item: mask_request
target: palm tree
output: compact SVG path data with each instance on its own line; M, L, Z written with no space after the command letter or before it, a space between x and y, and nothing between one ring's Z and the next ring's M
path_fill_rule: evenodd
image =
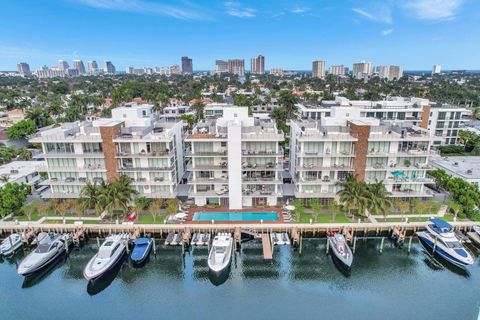
M322 207L318 200L319 199L313 198L311 199L310 199L309 203L313 211L314 222L318 222L318 217L321 211Z
M337 183L338 188L341 189L336 193L339 197L340 203L346 207L350 216L352 209L356 209L359 213L364 214L366 210L369 207L370 199L366 185L364 182L359 182L354 178L352 174L348 174L345 180Z
M101 195L101 201L105 206L105 210L113 217L114 210L118 209L120 210L127 211L130 203L131 203L134 197L138 192L131 186L130 179L127 175L122 175L115 181L109 184Z
M101 202L100 200L102 192L101 188L96 183L92 184L91 182L87 182L87 183L83 188L81 192L79 200L81 204L84 211L91 209L94 209L97 215L101 212Z
M287 113L289 120L294 112L296 102L297 104L297 99L295 95L289 90L282 90L281 92L280 90L279 104L284 107Z
M369 202L370 206L369 207L369 211L374 214L378 214L382 212L386 220L387 213L393 207L393 202L390 196L391 194L386 189L383 181L377 181L374 183L368 184L367 187L369 194L370 201Z

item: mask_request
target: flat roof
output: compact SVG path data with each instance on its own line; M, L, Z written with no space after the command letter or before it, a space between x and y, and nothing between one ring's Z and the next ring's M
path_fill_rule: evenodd
M445 170L449 174L460 177L466 179L480 179L480 156L460 156L456 157L446 157L436 158L430 159L430 162L434 167Z
M9 163L1 166L0 167L0 176L8 176L8 182L14 181L35 172L42 171L42 169L46 167L45 161L13 161Z

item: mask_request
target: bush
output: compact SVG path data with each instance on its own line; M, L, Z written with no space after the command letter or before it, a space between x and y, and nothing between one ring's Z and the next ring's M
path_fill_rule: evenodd
M465 151L464 146L454 145L448 145L444 146L440 146L438 147L442 155L447 154L455 154L464 153Z

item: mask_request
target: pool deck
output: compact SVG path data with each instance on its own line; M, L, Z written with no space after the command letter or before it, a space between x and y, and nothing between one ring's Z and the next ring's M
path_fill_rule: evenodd
M284 223L283 217L282 213L281 208L272 207L258 208L254 208L234 210L229 209L225 207L211 208L198 207L196 208L189 208L187 211L188 215L186 221L189 224L204 224L209 222L207 221L193 221L193 216L195 212L210 212L208 213L215 212L277 212L278 221L265 220L262 222L270 224L280 224ZM215 221L214 224L257 224L261 221L257 220L255 221Z

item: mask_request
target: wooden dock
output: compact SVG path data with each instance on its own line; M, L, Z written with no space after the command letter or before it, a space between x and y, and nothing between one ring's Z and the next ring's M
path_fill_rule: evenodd
M470 231L472 232L467 232L467 235L472 241L473 242L478 246L480 246L480 237L476 232Z
M265 261L266 260L273 260L272 247L270 240L270 235L265 233L261 235L261 236L263 248L263 253Z

